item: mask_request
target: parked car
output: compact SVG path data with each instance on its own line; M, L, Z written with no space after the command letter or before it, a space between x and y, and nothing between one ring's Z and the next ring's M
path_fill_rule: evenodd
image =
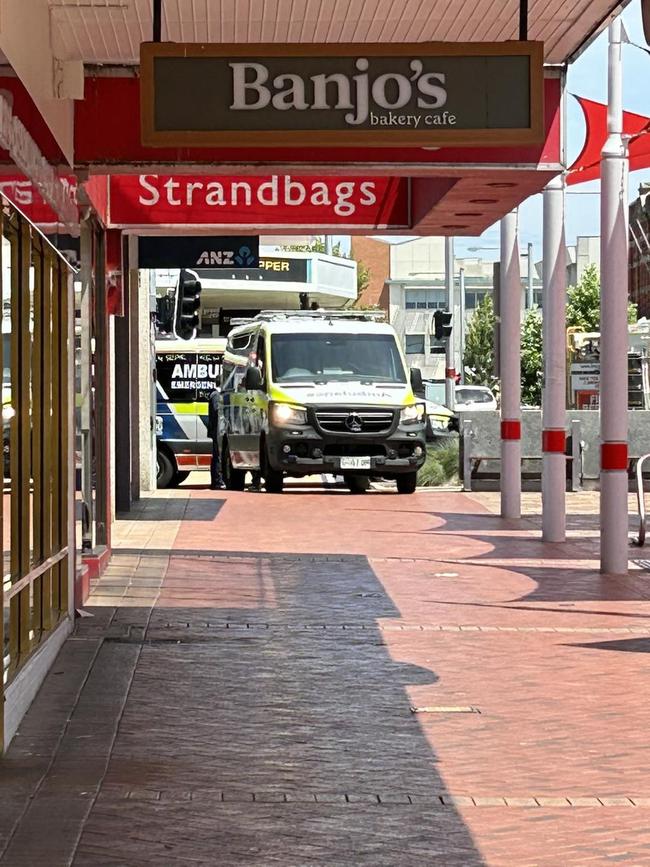
M458 418L455 413L443 405L426 400L427 425L426 432L426 437L428 442L434 442L443 440L456 436L459 428L458 423Z
M456 411L472 411L497 410L497 401L492 391L487 386L471 385L464 385L462 386L457 386L455 392L455 407Z

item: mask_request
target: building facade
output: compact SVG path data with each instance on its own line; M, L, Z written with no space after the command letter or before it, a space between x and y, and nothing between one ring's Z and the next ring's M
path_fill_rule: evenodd
M244 315L254 315L262 310L277 309L298 309L314 305L327 308L338 308L353 304L357 297L357 264L353 259L310 252L275 252L275 248L264 245L260 252L260 266L256 268L195 269L202 287L200 299L200 337L226 337L231 327L231 319ZM158 299L170 299L171 317L158 317L162 332L173 326L173 301L179 276L179 269L153 272Z
M361 288L357 302L358 307L378 307L388 312L389 302L387 281L390 275L390 257L391 245L387 242L377 238L362 236L353 236L351 243L351 254L359 269L367 269L367 284Z
M629 291L630 301L637 305L639 318L650 318L650 184L646 183L640 185L638 198L630 205L629 216Z

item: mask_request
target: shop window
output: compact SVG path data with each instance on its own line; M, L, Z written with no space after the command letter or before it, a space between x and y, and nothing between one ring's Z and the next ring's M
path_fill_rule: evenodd
M474 310L481 304L487 293L484 291L467 291L465 295L465 310Z

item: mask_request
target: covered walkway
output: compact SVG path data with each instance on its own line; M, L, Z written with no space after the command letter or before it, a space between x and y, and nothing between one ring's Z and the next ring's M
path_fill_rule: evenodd
M52 668L0 767L0 864L93 867L231 865L369 865L532 865L647 864L650 859L650 759L646 749L650 712L645 695L638 694L650 648L650 580L641 568L626 577L602 579L598 574L597 505L590 495L570 495L570 543L554 546L539 541L537 496L525 501L529 517L510 524L497 517L497 496L423 491L406 500L379 491L357 498L336 490L294 488L278 498L248 493L218 494L187 487L146 498L117 528L116 550L106 574L96 583L86 611Z

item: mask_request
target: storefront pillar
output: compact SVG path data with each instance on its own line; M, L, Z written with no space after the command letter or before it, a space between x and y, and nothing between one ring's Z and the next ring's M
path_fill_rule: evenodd
M112 508L111 504L109 432L110 412L110 357L108 327L105 230L91 213L81 221L81 248L80 357L79 381L81 390L78 399L81 421L82 554L85 568L84 589L78 604L82 604L87 593L89 579L100 575L110 558Z
M518 216L516 209L501 219L500 296L500 357L501 403L501 515L505 518L519 518L521 514L521 380L520 366L521 344L521 286L517 224Z
M133 334L133 311L132 307L133 295L128 278L125 280L120 309L115 311L114 327L115 343L114 363L115 439L115 511L125 513L129 511L134 498L133 485L133 424L134 406L137 407L137 392L135 395L132 372ZM127 250L125 272L129 274L128 254Z
M627 315L628 295L628 161L627 146L622 137L621 19L617 18L609 26L608 113L608 136L601 155L601 297L600 392L601 471L600 475L601 572L608 574L625 574L628 567L628 329Z
M543 356L544 374L542 396L542 533L544 541L564 543L566 536L566 298L566 253L564 223L565 184L562 175L549 182L543 193Z

